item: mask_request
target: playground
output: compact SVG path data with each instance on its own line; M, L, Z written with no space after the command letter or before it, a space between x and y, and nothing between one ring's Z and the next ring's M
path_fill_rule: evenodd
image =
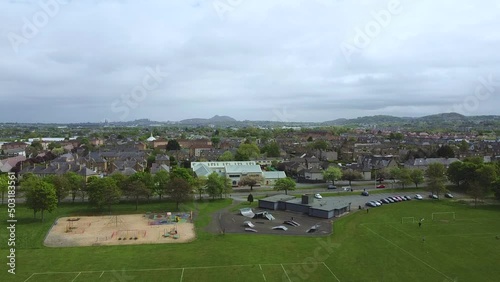
M58 218L54 223L44 241L44 246L53 247L86 246L111 245L154 244L167 243L183 243L191 241L195 239L194 227L191 213L172 213L168 212L154 213L149 212L144 214L109 216L96 216L64 217Z

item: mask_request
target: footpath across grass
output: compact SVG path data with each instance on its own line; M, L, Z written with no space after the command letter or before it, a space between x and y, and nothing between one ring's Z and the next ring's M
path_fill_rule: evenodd
M18 205L18 222L16 232L16 276L8 274L5 262L7 233L3 230L0 237L3 260L0 276L0 281L214 281L437 281L496 281L500 275L500 269L494 265L500 258L500 240L496 238L500 233L500 209L497 205L474 208L463 204L440 201L410 201L370 209L369 213L359 211L334 221L333 234L327 237L279 236L255 234L210 234L203 229L212 218L212 213L230 205L230 200L218 200L209 202L197 202L181 206L184 211L194 210L197 214L196 223L197 239L191 243L176 244L50 248L43 246L43 239L57 217L66 216L88 215L95 212L80 204L76 205L66 204L47 216L44 223L32 219L32 212L22 205ZM173 210L173 203L152 203L139 206L138 212ZM133 203L115 206L113 213L129 214L136 212ZM1 229L6 230L6 206L1 206ZM424 217L421 228L417 223Z

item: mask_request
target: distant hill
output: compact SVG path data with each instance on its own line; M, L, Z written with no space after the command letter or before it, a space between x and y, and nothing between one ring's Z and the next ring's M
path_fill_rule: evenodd
M205 124L217 124L234 123L238 122L238 121L231 117L227 116L223 116L215 115L215 116L209 119L197 118L187 119L179 121L180 124L191 124L189 125L198 124L202 125Z

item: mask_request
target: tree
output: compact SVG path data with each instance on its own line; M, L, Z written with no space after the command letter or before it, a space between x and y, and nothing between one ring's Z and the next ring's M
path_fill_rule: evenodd
M331 181L334 186L336 180L338 180L342 178L342 172L340 168L338 167L331 166L324 170L323 173L323 179L327 181Z
M210 197L211 196L214 200L216 196L221 197L224 192L226 194L230 191L231 185L229 182L229 179L224 176L220 176L216 173L214 172L208 176L206 183L206 191Z
M131 181L137 180L142 182L145 186L145 188L149 190L149 193L145 194L145 196L149 199L150 195L151 197L151 192L155 187L155 185L153 177L149 172L141 172L141 171L133 174L129 177Z
M181 178L185 180L192 185L194 180L194 178L190 169L178 167L174 167L170 173L170 178L172 179L177 178Z
M448 158L454 158L455 156L454 150L448 145L444 145L440 147L436 152L437 157Z
M245 144L241 144L236 153L235 158L236 161L247 161L251 159L252 158L259 158L260 156L260 151L256 144L249 144L243 143Z
M445 190L446 174L445 176L446 170L443 164L439 163L431 163L425 172L425 174L427 178L427 185L429 190L434 194L439 195L440 192L444 192Z
M262 148L262 153L266 153L267 157L279 157L280 155L280 149L279 145L275 142L271 142L267 144Z
M39 210L41 213L41 219L43 223L44 217L44 211L53 211L57 206L57 199L55 187L51 184L37 177L32 177L22 182L22 186L21 186L25 196L26 204L30 209L33 209L34 214L34 218L36 218L36 214Z
M361 172L350 169L348 169L342 172L342 179L345 180L349 181L349 186L351 185L351 181L356 180L362 179L362 177Z
M217 148L219 143L220 143L220 137L216 136L213 136L211 139L211 141L214 147Z
M288 177L279 179L276 181L274 186L274 190L278 191L282 191L284 190L286 195L289 190L295 190L296 184L294 180Z
M194 181L193 186L198 193L199 195L199 199L203 198L202 197L202 194L205 193L206 187L207 177L203 176L201 176L194 179Z
M73 204L78 193L83 191L85 184L85 179L83 176L79 175L74 172L68 172L63 175L63 176L66 180L68 186L67 190L71 196L73 198L72 199Z
M144 183L144 182L139 179L135 179L130 177L125 183L123 192L127 197L132 198L135 200L136 207L136 211L138 209L138 205L139 199L143 197L147 197L151 194L151 190Z
M7 174L0 174L0 186L1 198L2 198L1 202L3 205L4 201L4 198L5 194L8 190L9 182L9 178Z
M168 172L167 171L161 170L156 173L153 177L153 181L154 183L153 188L152 190L153 194L158 195L160 200L162 199L162 195L165 193L168 188L168 183L170 180L170 176Z
M254 186L255 186L261 183L262 181L262 177L257 175L247 175L240 178L240 185L243 186L250 186L252 192Z
M61 175L49 175L42 179L44 180L44 181L53 185L56 191L57 203L59 204L63 198L64 199L69 194L68 192L69 184L66 178Z
M447 176L449 180L453 183L457 185L457 187L460 187L460 184L465 180L464 167L463 163L458 161L457 161L450 164L447 170Z
M254 199L253 195L251 194L249 194L247 198L247 200L251 205L253 203Z
M218 157L218 161L233 161L234 159L234 158L233 154L229 151L226 151Z
M50 150L53 150L55 148L61 148L61 144L56 142L52 142L50 143L49 143L47 148Z
M418 185L424 181L424 173L423 171L418 169L413 169L415 170L411 170L410 174L410 178L413 183L414 183L416 188L418 188Z
M176 139L172 139L170 140L169 140L166 146L166 150L169 151L176 150L180 150L181 148L181 147L177 140Z
M474 173L474 176L470 179L466 179L467 193L473 197L475 202L475 207L477 207L477 203L478 199L484 198L491 189L495 187L495 183L498 177L497 174L496 169L494 165L486 164L480 164Z
M320 153L320 154L319 158L322 159L322 152L328 149L329 145L325 140L316 140L310 145L312 149L315 149L319 151Z
M177 211L179 208L179 203L187 201L192 198L191 197L192 189L190 183L184 179L182 178L174 178L169 182L168 186L167 193L170 199L176 203Z
M109 211L111 211L111 205L119 202L122 193L114 179L110 177L103 178L94 178L87 184L88 190L88 199L90 204L95 206L99 209L101 209L105 206L107 206Z
M462 140L460 143L459 148L460 152L464 153L468 151L469 149L469 145L467 141L466 140Z

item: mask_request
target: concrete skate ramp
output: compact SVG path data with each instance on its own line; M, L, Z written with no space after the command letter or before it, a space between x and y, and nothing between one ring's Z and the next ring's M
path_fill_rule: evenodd
M249 218L253 218L255 215L251 208L244 208L240 209L241 216L242 215Z
M256 226L250 221L244 221L244 225L249 227L253 228Z

